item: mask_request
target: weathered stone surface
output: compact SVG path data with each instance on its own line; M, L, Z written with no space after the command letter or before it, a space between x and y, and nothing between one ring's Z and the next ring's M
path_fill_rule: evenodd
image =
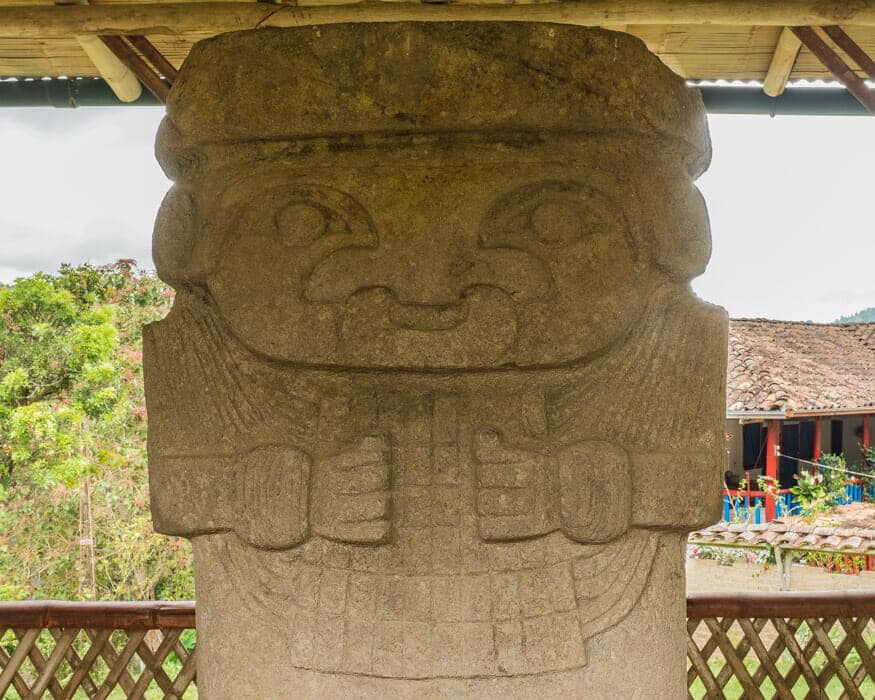
M225 35L196 45L173 90L158 145L160 159L176 183L162 206L154 235L158 270L179 292L171 315L147 329L145 350L153 517L159 531L191 537L195 543L199 625L199 687L206 698L502 696L506 697L675 698L684 696L683 534L718 519L726 333L724 313L694 298L688 281L703 270L710 252L706 211L693 181L709 161L709 147L702 103L635 38L598 30L527 23L417 24L334 25Z

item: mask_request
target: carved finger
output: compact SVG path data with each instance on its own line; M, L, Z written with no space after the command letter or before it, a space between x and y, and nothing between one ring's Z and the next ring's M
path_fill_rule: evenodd
M387 463L389 455L389 442L384 436L369 436L362 439L358 446L335 455L328 456L322 460L323 465L337 471L343 471L357 468L362 466Z
M483 489L478 492L478 514L486 516L498 516L527 515L532 513L534 500L531 493L525 490L491 489Z
M526 487L532 480L532 476L538 465L533 458L522 461L493 463L489 462L480 463L477 469L478 483L481 488L519 488Z
M482 462L497 463L506 463L517 461L526 454L522 451L504 446L498 433L492 430L484 430L477 433L474 439L474 453L477 460Z
M330 532L322 533L324 537L344 542L359 544L377 544L386 542L390 539L391 529L390 521L383 519L364 522L350 523L338 523Z
M388 517L390 508L390 492L383 492L371 493L346 497L338 505L337 509L338 521L345 523L353 523L376 520Z
M385 491L389 490L389 469L386 463L361 466L344 472L335 473L332 477L332 487L335 492L344 495L354 495Z
M368 452L350 451L325 458L323 464L334 471L343 473L363 466L383 464L387 461L386 453L367 451Z
M500 516L480 517L478 524L480 535L485 541L512 541L545 534L557 528L545 518L529 515L513 515L511 516Z

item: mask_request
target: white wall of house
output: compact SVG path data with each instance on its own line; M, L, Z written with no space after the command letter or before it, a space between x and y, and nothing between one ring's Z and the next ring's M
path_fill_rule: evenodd
M743 466L743 454L742 429L739 420L727 419L725 432L727 437L726 448L726 464L725 471L729 471L742 477L744 471Z

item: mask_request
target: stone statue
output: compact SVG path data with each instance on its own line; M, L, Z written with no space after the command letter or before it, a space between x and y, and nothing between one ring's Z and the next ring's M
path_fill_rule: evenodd
M684 534L719 519L727 319L723 311L700 302L688 288L711 254L706 209L693 181L707 166L711 151L701 99L633 37L601 30L535 23L401 23L339 25L232 33L197 43L175 83L158 139L158 157L175 184L158 213L153 251L160 276L178 290L172 313L147 329L145 340L152 509L156 530L194 540L198 605L198 684L205 698L500 697L677 698L685 696Z

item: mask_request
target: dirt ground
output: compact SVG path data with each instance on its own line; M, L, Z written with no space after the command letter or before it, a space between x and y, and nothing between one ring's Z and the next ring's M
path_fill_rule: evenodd
M731 566L724 566L713 560L688 559L686 563L687 592L780 591L780 582L778 569L773 565L765 568L761 565L740 561L736 562ZM857 575L848 575L829 573L822 569L803 565L793 565L791 576L791 590L797 591L840 590L875 590L875 572L862 572Z

